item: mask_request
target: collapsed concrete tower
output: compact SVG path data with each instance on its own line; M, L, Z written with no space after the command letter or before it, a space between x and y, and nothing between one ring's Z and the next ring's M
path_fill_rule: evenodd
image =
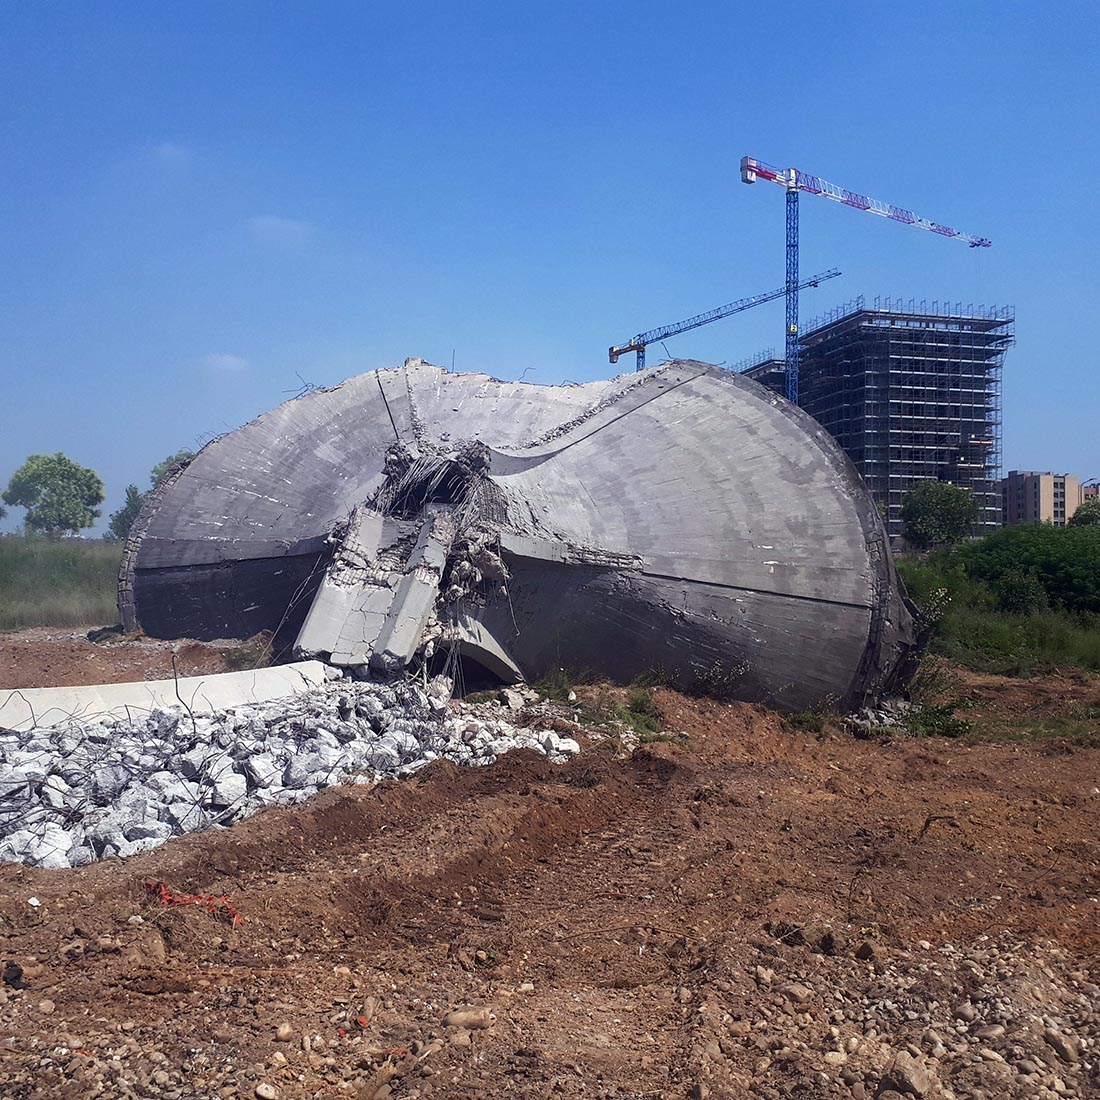
M707 682L739 698L793 710L827 703L855 707L905 676L913 646L913 625L878 513L845 454L812 418L755 383L715 366L684 360L602 382L550 387L447 372L415 359L402 368L370 372L296 398L213 442L162 482L138 518L124 553L119 599L124 626L158 637L244 637L275 630L278 650L377 674L421 667L486 673L505 681L534 679L555 668L592 671L623 682L654 668L682 683Z

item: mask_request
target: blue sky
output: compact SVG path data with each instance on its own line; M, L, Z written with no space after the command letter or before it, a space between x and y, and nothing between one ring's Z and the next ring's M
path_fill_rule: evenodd
M845 275L802 297L803 320L861 293L1016 306L1018 341L1005 362L1004 465L1100 476L1095 430L1098 223L1093 192L1100 170L1100 14L1094 3L804 3L322 3L6 3L0 11L0 360L5 396L0 415L0 485L30 453L61 450L101 473L109 492L104 517L163 456L236 426L283 400L305 381L322 385L415 356L459 368L547 383L608 376L606 348L638 331L783 284L783 192L772 184L741 185L737 165L742 154L799 168L994 242L978 250L806 195L802 198L802 272L839 266ZM731 363L782 341L782 300L667 342L670 354Z

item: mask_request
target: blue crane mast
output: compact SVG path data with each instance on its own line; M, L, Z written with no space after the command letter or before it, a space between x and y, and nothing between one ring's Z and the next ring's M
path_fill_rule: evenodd
M645 366L645 350L647 345L705 325L783 296L788 293L789 286L784 287L727 304L687 319L636 335L623 345L609 347L609 360L611 364L616 364L620 356L630 352L636 352L636 370L641 371ZM816 286L821 282L838 276L842 273L835 267L798 283L799 289Z
M799 260L799 209L798 196L800 191L820 195L833 201L914 227L959 240L973 247L990 247L990 239L970 235L919 216L909 210L849 190L795 168L783 169L745 155L740 162L742 183L754 183L759 179L776 183L786 189L786 315L785 338L786 396L794 403L798 403L799 357L798 291L804 284L798 282Z

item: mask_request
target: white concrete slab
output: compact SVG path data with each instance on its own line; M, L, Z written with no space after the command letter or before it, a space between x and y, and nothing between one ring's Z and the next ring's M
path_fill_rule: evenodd
M179 705L181 699L194 714L207 714L245 704L271 701L306 691L325 682L327 665L319 661L304 661L275 667L169 680L68 687L0 690L0 728L22 730L60 725L73 718L89 720L104 716L123 717Z

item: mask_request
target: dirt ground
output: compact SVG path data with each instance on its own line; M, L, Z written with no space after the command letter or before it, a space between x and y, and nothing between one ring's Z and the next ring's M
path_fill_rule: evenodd
M200 642L189 640L162 641L138 636L107 635L99 642L89 640L88 634L94 627L79 628L34 628L0 633L0 689L72 686L172 678L174 654L179 676L207 675L233 670L226 657L241 647L239 642Z
M62 872L0 866L0 959L8 964L0 997L0 1094L6 1097L496 1097L871 1097L1083 1097L1099 1094L1100 923L1100 750L1069 745L914 740L866 741L843 735L795 733L763 708L690 699L664 689L653 692L667 737L630 749L598 738L566 766L518 751L481 770L436 762L407 781L332 789L300 807L266 810L229 830L192 834L143 855ZM227 898L242 919L235 925L195 905L165 906L144 884Z
M986 674L945 666L942 694L958 702L958 715L972 721L976 734L1001 739L1051 739L1100 746L1100 676L1079 670L1050 671L1024 679Z

